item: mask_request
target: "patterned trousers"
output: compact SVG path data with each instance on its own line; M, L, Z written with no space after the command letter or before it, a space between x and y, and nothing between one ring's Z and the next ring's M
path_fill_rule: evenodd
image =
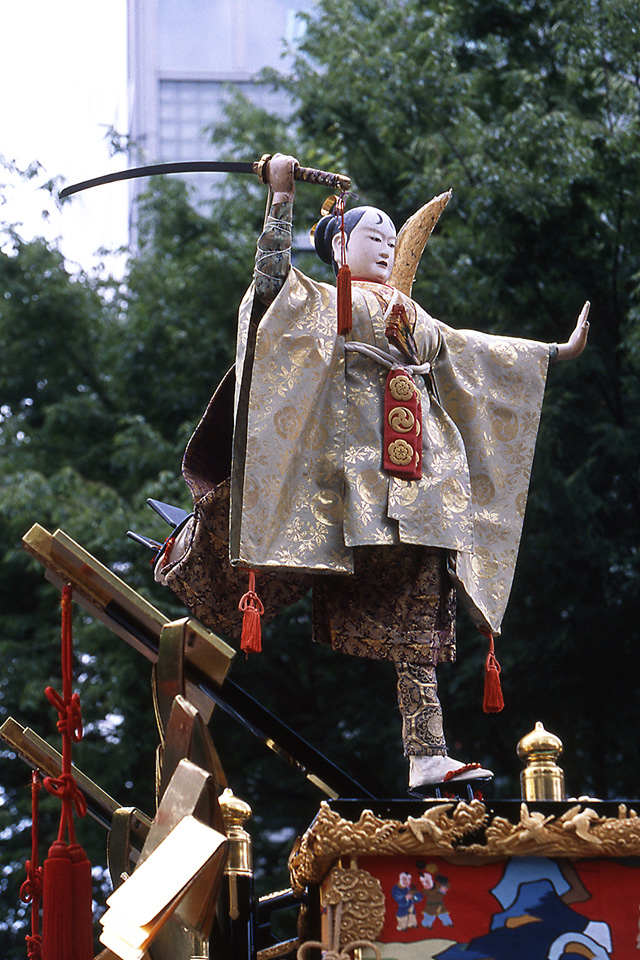
M314 639L346 654L394 661L398 677L398 700L402 719L405 756L446 755L446 750L435 668L431 663L455 660L455 595L446 571L446 556L444 550L409 545L354 548L356 572L353 576L260 573L259 592L265 607L265 622L284 606L302 598L313 584L313 625ZM188 542L183 556L163 569L161 578L202 622L211 629L239 640L243 623L237 601L247 589L247 570L230 566L228 559L228 529L229 493L227 481L212 490L199 505L199 516L191 529L193 540ZM407 663L417 659L423 663Z
M404 752L405 756L425 756L446 755L447 751L443 728L442 710L437 694L436 667L396 662L398 682L398 700L402 721L402 732Z

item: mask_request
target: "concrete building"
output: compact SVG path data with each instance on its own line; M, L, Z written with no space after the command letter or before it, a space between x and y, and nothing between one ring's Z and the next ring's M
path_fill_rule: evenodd
M265 65L286 70L285 44L294 44L305 27L298 13L312 10L315 0L128 0L128 52L129 108L132 163L216 159L216 154L204 129L221 120L223 103L229 83L239 88L262 107L277 109L278 105L272 93L254 85L254 78ZM134 190L143 189L144 184L132 180ZM206 181L199 181L199 187L206 190Z

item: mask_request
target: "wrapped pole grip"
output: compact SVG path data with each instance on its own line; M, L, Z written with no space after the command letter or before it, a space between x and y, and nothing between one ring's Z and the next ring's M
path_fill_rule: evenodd
M322 185L343 192L349 191L351 184L351 179L345 175L326 171L310 167L304 167L297 164L294 169L294 177L295 181ZM266 154L253 164L254 171L263 183L268 183L268 165L272 155Z

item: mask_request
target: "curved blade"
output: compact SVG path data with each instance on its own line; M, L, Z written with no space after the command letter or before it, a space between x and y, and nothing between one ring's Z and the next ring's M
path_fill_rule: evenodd
M134 179L143 177L176 173L209 172L234 173L254 173L254 166L253 162L229 161L180 161L182 162L159 163L122 170L70 185L61 190L59 196L63 199L81 191L97 186L129 179Z

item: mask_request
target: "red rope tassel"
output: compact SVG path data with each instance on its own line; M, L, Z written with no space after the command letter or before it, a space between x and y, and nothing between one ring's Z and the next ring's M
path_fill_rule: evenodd
M341 249L341 264L337 276L337 329L338 335L347 335L352 329L352 302L351 279L351 270L346 260L346 236L344 219L345 215L346 199L344 194L337 203L336 212L340 219Z
M68 960L72 956L73 930L71 920L73 906L72 895L72 866L67 844L62 840L56 840L51 846L44 864L43 927L43 956L48 960Z
M243 622L241 640L241 650L247 654L251 652L261 652L261 617L264 612L264 607L255 590L255 570L249 570L249 578L248 591L244 594L239 603L239 608L243 613Z
M73 915L73 949L69 960L93 960L94 953L93 946L92 886L91 865L82 847L76 843L71 843L68 848L71 862L71 880Z
M86 802L71 773L71 758L72 742L78 742L82 737L82 720L78 694L72 694L73 667L71 586L65 585L62 595L62 668L63 690L62 696L48 686L45 691L47 698L58 712L58 728L62 736L62 772L59 778L45 777L44 785L48 792L61 799L62 809L57 840L51 845L44 867L42 956L47 960L93 960L93 931L91 866L82 849L76 842L73 818L74 809L78 816L86 815ZM64 841L65 830L68 834L69 844Z
M348 264L343 263L339 270L337 277L337 305L338 335L347 335L352 329L352 303L351 280L351 271Z
M500 676L501 668L495 656L493 635L489 632L481 631L490 638L490 646L485 665L485 679L483 709L485 713L496 713L502 711L504 703L500 680Z

